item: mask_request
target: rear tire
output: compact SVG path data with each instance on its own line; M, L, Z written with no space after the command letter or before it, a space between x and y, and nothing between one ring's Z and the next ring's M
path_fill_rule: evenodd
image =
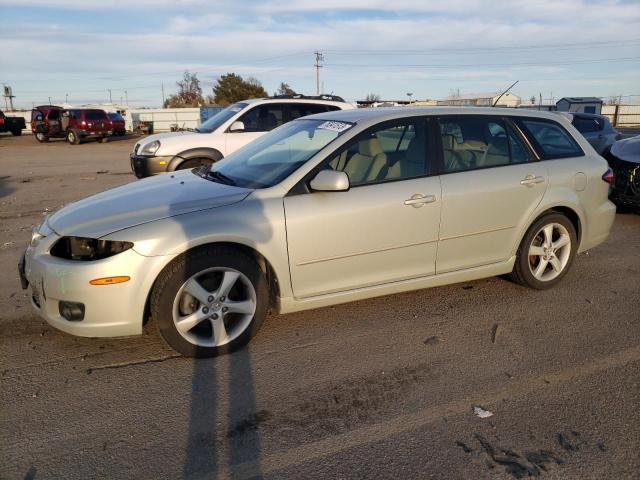
M80 139L77 133L73 130L69 130L66 135L66 139L68 143L72 145L76 145L80 143Z
M174 350L187 357L211 357L231 352L245 345L256 334L263 322L267 312L269 299L266 277L254 258L239 250L223 246L208 246L195 249L179 256L166 267L157 279L151 295L150 310L163 338Z
M100 137L96 140L100 143L107 143L108 141L108 137Z
M39 132L35 134L35 136L36 140L40 143L45 143L49 141L49 137L48 137L44 134Z
M12 130L11 133L14 136L21 136L22 134L22 130Z
M576 230L572 223L565 215L553 212L544 215L534 222L528 230L519 246L513 271L510 276L513 281L528 287L541 290L551 288L563 279L572 265L578 246Z

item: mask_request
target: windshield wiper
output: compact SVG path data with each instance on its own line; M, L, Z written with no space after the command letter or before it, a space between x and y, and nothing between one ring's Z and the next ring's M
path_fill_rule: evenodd
M210 178L214 178L220 181L220 183L228 184L229 185L234 186L237 184L234 180L227 176L216 170L210 169L206 174L206 176Z

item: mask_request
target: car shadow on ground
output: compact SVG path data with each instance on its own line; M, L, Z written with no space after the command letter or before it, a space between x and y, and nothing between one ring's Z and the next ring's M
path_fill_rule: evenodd
M259 461L261 449L260 444L259 423L264 420L260 412L256 413L253 371L249 348L245 348L229 355L227 363L219 358L194 360L192 383L191 403L185 459L183 467L183 478L219 478L223 471L232 472L235 466L248 462L255 466ZM218 379L221 375L221 364L228 364L228 385L221 385ZM220 406L223 402L229 405L227 412L219 412ZM226 402L220 401L223 394L229 395ZM223 417L229 419L229 425L224 427ZM228 452L226 461L220 454L224 451ZM228 466L227 470L222 466L225 462Z
M16 189L8 185L8 180L11 176L0 176L0 198L10 195L10 194Z
M260 425L266 420L270 413L258 409L250 345L236 349L232 347L231 352L219 357L194 359L191 386L191 397L182 478L205 478L212 479L234 475L234 471L241 465L250 464L255 477L261 478L260 460L261 456ZM191 240L203 221L219 222L233 227L234 217L215 208L197 212L197 216L182 218L179 211L172 212L173 207L190 198L188 190L179 190L169 209L169 218L180 218L177 222L178 228L173 235L184 235L184 241ZM183 264L178 263L174 271L181 276L181 282L186 282L207 270L202 270L205 257L196 255L200 248L209 248L210 244L206 243L184 253ZM264 211L265 205L256 200L246 211L261 228L256 228L255 234L257 243L265 243L274 235ZM190 332L196 334L200 325L196 325ZM176 178L177 187L185 182ZM223 343L221 350L223 354L228 350ZM172 315L175 324L175 310ZM214 184L211 188L221 188Z

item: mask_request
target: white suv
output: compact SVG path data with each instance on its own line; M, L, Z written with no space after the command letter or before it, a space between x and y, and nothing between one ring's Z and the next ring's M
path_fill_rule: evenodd
M234 104L217 113L194 131L164 133L149 136L137 142L130 156L132 170L138 178L214 163L262 135L283 124L301 117L314 114L356 108L339 97L330 95L311 97L296 95L246 100Z

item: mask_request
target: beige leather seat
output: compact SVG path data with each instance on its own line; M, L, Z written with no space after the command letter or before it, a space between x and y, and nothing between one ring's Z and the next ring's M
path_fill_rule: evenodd
M363 140L358 143L358 152L351 157L347 162L344 171L348 176L351 184L356 185L375 181L387 163L386 155L383 151L379 141L375 136L367 140Z
M410 142L404 156L388 168L385 179L408 178L418 177L426 174L425 160L426 162L426 145L424 136L415 136Z

